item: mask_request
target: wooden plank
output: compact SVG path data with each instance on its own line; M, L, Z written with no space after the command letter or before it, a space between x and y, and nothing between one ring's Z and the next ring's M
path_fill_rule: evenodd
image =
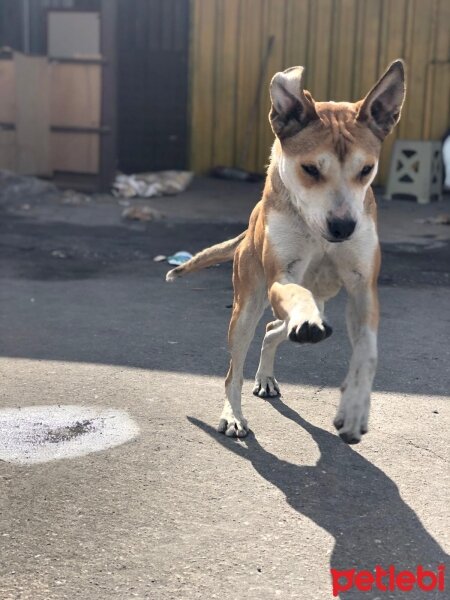
M413 0L407 0L404 27L404 34L403 57L407 66L407 74L408 78L407 83L407 92L405 102L403 108L402 118L398 127L397 133L399 138L405 138L407 135L406 120L406 116L409 111L409 102L412 91L413 91L411 83L411 61L410 50L411 46L414 42L413 39L414 17L414 5Z
M213 130L214 54L215 18L217 7L217 0L193 0L192 5L191 56L193 61L190 75L191 89L191 168L200 172L205 171L212 167L213 145Z
M101 122L101 66L96 64L63 64L51 63L51 125L63 126L99 127Z
M390 0L383 0L381 18L382 16L381 31L380 64L380 72L384 70L393 60L404 57L405 40L406 30L405 25L407 21L407 11L410 0L396 0L394 3Z
M332 48L330 66L330 80L329 99L337 101L351 101L353 92L352 88L353 80L353 67L355 52L355 37L352 33L355 31L357 14L356 5L356 0L335 0L335 17L333 26L335 31L332 41Z
M309 37L307 83L308 87L311 91L314 98L319 101L325 101L329 100L329 84L330 62L331 40L333 8L333 0L316 0L311 5L309 30L310 34Z
M403 57L405 38L405 26L408 0L397 0L394 3L389 0L384 0L382 10L382 25L380 55L380 74L393 60ZM393 145L399 134L399 127L396 127L393 132L387 137L383 143L378 172L375 182L377 184L384 184L388 176L390 161Z
M16 88L16 122L17 144L17 160L16 169L20 174L47 175L51 174L50 162L49 139L50 115L50 87L49 66L46 57L28 56L18 53L14 53L14 61Z
M215 165L233 166L236 160L235 149L235 126L237 59L239 49L238 42L240 21L239 16L239 0L218 0L217 12L216 53L214 77L214 97L213 108L214 112L213 143L213 161Z
M53 132L50 139L51 143L51 166L54 171L58 171L78 173L95 174L99 172L99 134L57 133Z
M427 65L429 61L428 52L431 29L430 9L431 3L420 0L410 0L410 8L413 12L411 26L407 42L405 57L409 66L409 91L405 105L406 110L400 126L401 136L406 139L421 139L423 134L423 118L425 106L426 74Z
M236 90L235 139L235 152L236 160L240 155L244 145L250 112L257 87L258 70L257 66L261 56L261 22L262 16L260 0L241 0L240 13L241 24L239 30L239 49L237 69ZM262 170L257 158L258 135L261 117L258 106L254 129L251 135L248 157L245 163L236 162L237 166L249 170Z
M430 0L430 16L431 20L428 53L429 62L427 63L425 73L425 106L422 133L425 138L429 138L431 116L430 111L430 106L432 102L433 82L433 61L437 35L438 4L437 0Z
M285 15L285 37L284 64L285 68L293 66L307 66L308 30L309 8L310 4L308 0L286 0ZM308 73L305 69L305 77Z
M360 56L359 72L358 77L358 87L355 91L355 99L358 99L366 95L380 75L383 67L379 68L379 45L381 0L364 0L364 6L363 21L362 28L363 34L357 52Z
M276 72L283 70L288 66L284 64L285 24L285 4L284 0L266 0L264 8L260 55L255 68L258 75L270 36L274 35L274 41L266 72L263 80L262 91L259 106L259 117L256 123L258 127L258 146L256 158L256 168L260 173L269 162L270 150L273 144L274 136L269 123L268 116L270 108L270 98L269 87L271 79Z
M363 45L364 33L365 3L361 0L357 0L355 7L355 29L353 33L354 39L354 44L355 52L352 67L352 99L360 98L362 93L361 76L361 72L363 68L363 58L361 50Z
M446 0L437 0L437 24L435 34L435 43L433 49L432 64L430 65L431 83L431 91L430 100L427 107L428 114L429 112L427 137L430 139L441 139L449 126L450 120L450 64L448 61L450 50L450 37L448 32L450 20L450 3Z
M16 117L15 94L15 72L13 60L4 59L0 61L0 122L7 123L15 123Z

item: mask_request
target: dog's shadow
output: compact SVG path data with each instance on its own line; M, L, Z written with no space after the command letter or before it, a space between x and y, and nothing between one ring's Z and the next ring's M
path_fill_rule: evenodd
M263 448L251 431L246 439L247 447L218 433L208 425L194 418L188 417L189 421L207 433L225 448L250 462L259 474L283 492L290 506L313 521L333 536L336 542L330 559L330 568L342 570L354 568L358 570L373 570L376 565L386 568L393 564L399 570L407 569L415 571L417 565L429 566L435 572L439 564L447 564L448 556L440 546L426 530L415 513L402 499L395 483L378 468L340 440L337 436L311 424L277 398L268 402L285 417L293 421L307 431L318 445L321 455L315 466L301 466L281 460ZM405 598L404 591L381 592L376 590L367 593L353 589L339 595L347 600L371 599L380 598L380 593L387 598ZM424 593L416 589L408 593L408 598L412 600L423 597ZM418 487L424 483L417 482Z

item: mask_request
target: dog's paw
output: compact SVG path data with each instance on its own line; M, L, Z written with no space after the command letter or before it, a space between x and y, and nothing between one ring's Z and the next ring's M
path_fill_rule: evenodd
M363 403L355 403L341 406L338 411L333 423L338 432L341 439L348 444L356 444L360 442L362 435L368 432L369 402L365 402Z
M289 338L292 341L299 343L317 343L329 337L332 333L332 328L324 321L320 323L313 323L306 321L298 325L294 325L290 327Z
M280 395L280 390L279 385L276 379L272 376L259 375L257 374L255 379L255 383L252 391L254 395L262 398L269 397L275 397Z
M222 416L217 427L217 431L224 434L229 437L235 437L242 438L246 436L249 431L248 424L244 416L239 419L233 416Z

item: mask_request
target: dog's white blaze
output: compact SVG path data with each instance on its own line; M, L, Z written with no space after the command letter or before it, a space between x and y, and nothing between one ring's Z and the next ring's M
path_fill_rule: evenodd
M323 175L326 175L335 165L333 163L338 160L333 156L328 153L324 153L317 156L317 163L320 170Z
M361 150L356 149L352 153L349 158L346 162L346 167L350 174L357 175L367 163L366 160L366 156Z

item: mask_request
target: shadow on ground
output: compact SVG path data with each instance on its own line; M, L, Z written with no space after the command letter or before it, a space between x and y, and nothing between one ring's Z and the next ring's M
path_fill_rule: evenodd
M202 430L231 452L250 462L257 473L281 491L292 508L308 518L333 536L335 541L330 561L330 569L345 570L351 569L372 571L377 564L385 569L394 564L396 571L414 569L417 564L436 572L438 565L448 563L448 556L426 530L415 513L402 499L395 483L378 468L350 447L341 443L338 437L308 422L283 402L279 399L267 401L282 415L297 424L310 434L320 450L320 458L315 466L300 466L280 459L263 448L251 431L244 445L216 432L208 424L188 416L191 423ZM363 592L353 589L339 595L343 600L380 599L380 593L387 598L405 598L405 592L400 591L384 593L376 589L371 592ZM423 597L422 591L416 589L407 594L412 600Z
M242 225L152 223L127 226L95 226L35 220L5 213L0 226L0 299L2 310L0 354L4 356L123 365L154 370L222 376L227 367L226 335L232 303L231 264L225 264L168 285L164 280L167 264L153 262L153 256L185 249L193 251L233 236L242 230ZM450 336L450 321L443 307L448 305L449 273L449 247L445 246L418 252L401 252L398 247L385 249L381 283L382 315L380 337L380 366L376 384L378 389L427 394L447 394L450 381L445 365L448 357L442 342ZM333 337L316 347L301 348L285 343L278 352L277 373L281 382L337 387L345 375L349 352L344 320L345 301L342 295L329 304L328 316L334 328ZM264 323L272 319L267 310L249 354L246 376L252 378L256 370Z

